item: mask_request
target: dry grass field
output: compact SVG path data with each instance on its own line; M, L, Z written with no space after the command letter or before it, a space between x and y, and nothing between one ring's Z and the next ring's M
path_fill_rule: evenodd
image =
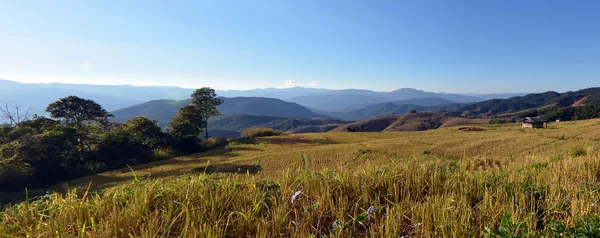
M192 156L180 157L91 176L71 181L70 185L79 189L63 194L54 194L8 207L0 215L0 233L16 237L32 236L39 237L244 237L401 237L556 237L597 237L600 233L600 119L586 121L551 123L548 129L524 130L518 125L476 125L484 131L462 131L457 127L417 132L371 133L328 133L289 135L235 141L225 148Z
M600 142L600 119L577 122L563 122L550 124L549 128L541 130L522 130L518 124L502 125L478 125L486 131L458 131L459 127L417 132L377 133L350 133L344 132L309 134L301 134L261 138L240 143L233 143L226 148L184 157L179 157L85 177L71 182L72 186L100 188L108 187L133 180L135 176L139 178L172 178L187 174L211 172L238 173L258 173L256 165L260 164L260 176L276 176L287 170L293 170L302 166L304 154L308 154L312 160L313 169L327 168L336 169L356 169L368 164L377 164L406 161L412 159L430 160L439 158L457 161L464 159L470 171L487 171L491 169L503 169L515 165L520 166L525 162L535 163L556 156L561 155L578 148L588 150L596 147Z

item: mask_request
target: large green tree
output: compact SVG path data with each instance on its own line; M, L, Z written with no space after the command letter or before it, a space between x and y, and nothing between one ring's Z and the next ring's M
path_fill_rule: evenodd
M205 127L205 122L197 108L192 105L188 105L180 109L169 125L171 133L179 137L198 137Z
M67 96L69 97L62 98L48 105L46 111L49 112L51 117L59 120L64 124L75 128L78 135L79 149L81 154L81 158L85 160L85 145L89 142L93 131L97 131L101 127L106 127L108 124L108 118L112 116L112 115L102 108L102 106L92 100L85 99L75 96Z
M204 125L205 138L208 139L208 120L210 116L216 116L220 115L219 110L218 112L217 107L223 103L223 100L217 97L214 89L206 87L198 89L191 95L192 99L192 106L194 106L202 119L203 127Z
M69 97L62 98L48 105L46 111L49 112L51 117L61 120L64 124L79 127L85 122L96 122L105 123L111 115L97 103L92 100L85 99L75 96L67 96Z
M175 117L169 124L170 129L172 134L181 137L190 137L192 136L197 137L200 133L205 132L205 138L208 138L208 119L212 116L216 116L221 115L217 109L218 106L223 103L223 100L217 97L215 90L207 87L206 87L195 90L191 97L192 101L191 104L180 109Z
M121 125L122 128L133 136L142 141L144 145L153 148L157 147L160 142L162 135L161 129L158 125L156 121L149 119L145 117L139 116L130 119Z

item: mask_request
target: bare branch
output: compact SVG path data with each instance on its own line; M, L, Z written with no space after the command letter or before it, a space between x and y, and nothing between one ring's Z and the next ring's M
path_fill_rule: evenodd
M8 104L7 102L4 106L4 108L0 106L0 111L2 118L8 119L10 123L11 126L15 126L24 121L28 120L29 118L29 112L32 108L28 108L24 115L21 115L21 111L19 110L23 107L19 105L11 105L12 109L13 108L14 112L10 109Z

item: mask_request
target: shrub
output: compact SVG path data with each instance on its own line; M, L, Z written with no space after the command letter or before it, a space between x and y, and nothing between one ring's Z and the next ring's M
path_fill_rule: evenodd
M585 149L581 148L577 148L573 150L570 153L571 156L574 157L585 156L587 155L587 151Z
M281 131L278 131L271 128L257 127L253 127L247 129L243 131L242 136L243 137L248 137L253 138L260 137L275 136L283 134Z
M214 138L210 138L202 143L208 149L216 148L220 147L225 146L229 143L228 142L227 138L223 137L218 137Z
M180 153L179 153L172 148L170 147L161 147L159 148L153 149L152 154L152 160L161 160L175 157L180 155Z

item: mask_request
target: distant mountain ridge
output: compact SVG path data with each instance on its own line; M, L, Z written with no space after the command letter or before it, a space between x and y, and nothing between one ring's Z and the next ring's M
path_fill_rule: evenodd
M242 97L228 98L220 97L224 103L217 107L221 114L226 115L256 115L261 116L284 117L286 118L290 117L311 118L326 117L326 116L318 114L305 107L292 103L277 99L256 97ZM161 126L166 126L169 121L174 117L179 109L191 103L191 100L183 100L179 101L173 100L156 100L144 103L121 109L112 112L115 121L121 122L137 116L143 116L158 121Z
M396 102L400 104L412 104L419 105L419 103L409 102L398 102L407 100L416 99L428 100L437 99L438 102L427 104L429 105L449 103L468 103L481 101L485 100L479 97L457 94L428 92L409 88L402 88L391 92L376 92L368 90L359 90L353 89L332 91L321 93L291 98L289 101L294 102L307 107L322 111L342 111L350 109L358 109L359 107L388 102Z
M195 89L165 86L145 86L111 85L69 84L56 83L42 84L29 84L0 79L0 105L7 103L12 105L17 104L27 108L32 108L31 113L45 115L45 109L48 104L66 96L73 95L96 101L106 109L111 111L155 100L169 99L174 100L183 100L188 98ZM292 87L294 88L273 88L246 90L215 90L218 96L229 97L263 97L274 98L294 102L310 108L325 111L345 111L358 109L370 105L414 98L422 98L435 97L455 102L472 101L482 101L485 95L469 95L434 93L413 89L401 89L391 92L379 92L357 89L335 90L316 88ZM326 95L332 95L329 99Z

